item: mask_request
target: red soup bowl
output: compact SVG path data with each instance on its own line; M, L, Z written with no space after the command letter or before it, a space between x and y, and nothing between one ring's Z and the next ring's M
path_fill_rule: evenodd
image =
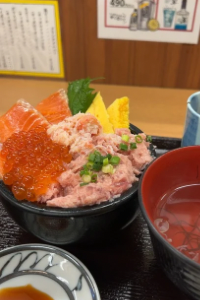
M200 145L180 148L167 152L152 162L146 169L142 176L139 186L139 203L143 216L147 222L155 254L161 266L168 277L175 285L195 299L200 299Z

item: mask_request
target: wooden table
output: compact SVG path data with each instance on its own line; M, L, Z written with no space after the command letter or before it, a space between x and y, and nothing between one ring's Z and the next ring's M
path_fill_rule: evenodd
M156 88L133 87L127 86L105 85L99 84L92 84L91 87L95 88L96 91L100 91L106 105L107 106L117 98L124 96L128 96L130 100L130 121L145 132L145 134L169 137L182 137L185 119L186 109L186 104L187 98L196 90L188 90ZM19 79L0 78L0 86L1 90L0 97L0 114L2 114L8 110L18 99L22 98L34 105L35 105L41 100L61 88L67 89L67 82L63 81Z

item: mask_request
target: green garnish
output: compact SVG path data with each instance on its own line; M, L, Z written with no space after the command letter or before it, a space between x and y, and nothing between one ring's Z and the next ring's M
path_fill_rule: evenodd
M88 171L88 169L86 165L85 166L84 164L83 169Z
M91 182L97 182L97 174L93 174L91 177Z
M91 169L92 170L96 171L100 171L102 167L104 157L102 156L100 152L96 151L92 152L94 153L90 153L88 158L89 162L88 163Z
M84 174L83 176L82 174L82 181L85 183L90 183L91 181L91 175Z
M86 166L90 171L93 167L93 162L91 162L89 161L86 165Z
M88 159L90 162L94 162L95 157L95 153L90 153Z
M108 155L104 156L104 158L108 158L109 161L112 157L112 155L110 154L106 154Z
M109 161L108 157L107 157L103 159L103 166L104 166L108 165Z
M152 137L148 135L146 137L146 141L151 143L152 141Z
M140 135L136 135L135 138L136 143L142 143L143 140L141 136Z
M86 175L90 175L90 174L89 170L85 169L84 169L80 171L80 176Z
M87 79L82 79L70 82L68 86L67 93L68 98L69 102L69 106L72 113L72 115L74 115L80 112L85 113L93 101L97 93L93 93L94 89L90 88L89 84L93 81L100 78L91 79L89 78L85 78Z
M108 159L110 160L112 157L112 155L111 154L107 154Z
M103 161L103 155L102 157L100 153L100 156L98 153L95 157L95 158L94 162L97 163L102 163Z
M122 136L122 140L126 142L128 142L130 138L128 135L123 134Z
M133 150L131 149L136 149L137 148L137 144L135 143L130 143L130 149Z
M110 161L110 164L114 165L118 165L120 161L120 158L118 156L114 156L110 159L109 163Z
M127 145L123 143L122 142L119 146L120 150L127 151L128 149L128 145Z
M88 162L83 166L81 172L80 170L80 175L84 184L81 185L83 185L87 184L91 182L97 182L97 177L98 177L96 173L93 173L94 170L96 172L101 171L107 173L113 174L115 170L114 169L113 165L118 165L121 159L117 156L113 156L110 154L105 155L107 156L102 156L100 152L99 151L95 151L91 153L90 153L88 157ZM126 150L129 148L126 144L121 144L124 145Z
M79 184L81 185L79 186L84 186L90 184L88 183L83 182Z
M98 162L95 162L93 165L93 166L92 170L96 171L100 171L102 167L102 163Z
M110 164L107 165L102 167L102 172L105 173L113 174L114 170L113 166Z

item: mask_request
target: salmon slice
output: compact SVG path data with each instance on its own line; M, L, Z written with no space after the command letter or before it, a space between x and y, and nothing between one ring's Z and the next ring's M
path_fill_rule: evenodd
M49 123L54 124L56 124L62 121L67 117L71 116L72 115L70 109L68 105L68 101L67 96L64 90L65 89L60 89L60 90L50 96L39 103L36 107L37 110L47 119Z
M44 116L43 116L33 107L28 103L23 100L18 100L5 114L0 117L0 143L2 143L12 135L13 133L21 131L28 131L33 128L40 125L45 127L49 127L49 123Z

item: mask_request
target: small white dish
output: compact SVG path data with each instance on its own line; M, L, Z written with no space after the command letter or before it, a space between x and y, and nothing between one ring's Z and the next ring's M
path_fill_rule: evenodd
M39 244L25 244L5 249L0 252L0 289L23 286L30 284L35 288L42 292L43 292L50 296L55 300L100 300L100 295L94 279L88 270L78 259L68 252L54 246Z

